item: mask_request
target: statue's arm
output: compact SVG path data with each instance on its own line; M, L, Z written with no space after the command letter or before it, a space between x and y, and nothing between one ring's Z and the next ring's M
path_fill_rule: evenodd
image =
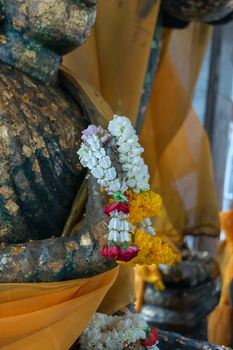
M0 251L0 282L42 282L66 280L93 276L104 272L111 269L115 266L115 262L101 256L100 252L102 244L106 244L107 241L108 229L107 217L103 214L103 207L102 196L98 185L93 177L89 176L88 183L89 193L85 218L80 232L74 232L74 237L66 237L54 238L37 241L30 241L22 244L2 245Z

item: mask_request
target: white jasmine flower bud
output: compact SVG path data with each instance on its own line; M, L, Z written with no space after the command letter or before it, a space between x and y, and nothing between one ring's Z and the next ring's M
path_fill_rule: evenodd
M115 181L109 181L108 187L108 191L111 193L114 193L120 191L121 185L120 181L117 179L113 180Z
M106 152L104 148L101 148L95 151L95 157L99 159L101 159L106 156Z
M136 185L136 180L134 178L130 178L127 182L127 184L130 188L134 188Z
M153 236L157 235L156 234L154 228L152 226L148 226L146 230L147 230L148 234L152 235Z
M97 161L94 157L90 159L89 159L87 163L87 167L91 170L97 166Z
M122 117L114 114L113 119L109 124L108 129L111 133L112 135L118 137L116 136L121 136L124 131L127 127L128 130L131 126L132 127L130 122L128 118L126 117Z
M96 169L95 167L92 171L93 176L98 179L99 178L103 178L104 176L104 172L102 168L98 167Z
M124 231L125 227L124 222L124 220L121 220L120 223L119 227L119 231Z
M128 221L124 220L123 222L122 220L122 225L123 223L122 227L122 231L128 231L129 229L129 225Z
M114 180L116 177L117 176L115 168L112 167L106 170L105 171L105 176L108 181Z
M150 218L147 218L143 220L142 224L147 226L150 225L151 225L151 221Z
M123 165L129 163L130 163L130 157L129 159L128 155L122 154L119 155L119 160Z
M89 151L89 147L85 146L87 145L82 144L80 148L77 152L77 154L81 157L85 156L88 152Z
M105 156L107 157L104 157L99 160L99 164L103 169L107 169L111 167L111 160L109 156Z
M122 165L122 171L123 169L126 173L127 172L132 168L132 164L128 163L126 163Z
M127 231L123 231L121 232L120 233L120 241L123 242L129 242L131 240L130 237L129 233Z
M127 184L124 180L121 185L121 190L120 188L121 193L125 193L128 189L128 188Z
M120 238L119 233L118 231L114 230L110 230L109 233L108 239L109 241L113 241L115 242L119 241Z
M110 220L109 224L109 228L115 230L119 230L120 228L120 220L118 218L114 217Z
M118 149L119 152L123 154L125 154L129 153L131 149L130 147L131 146L126 143L122 143Z
M87 140L87 147L89 147L94 143L99 142L99 140L97 136L95 135L90 135Z
M135 157L131 159L131 162L132 164L140 166L143 165L143 161L141 157L138 155L136 156Z

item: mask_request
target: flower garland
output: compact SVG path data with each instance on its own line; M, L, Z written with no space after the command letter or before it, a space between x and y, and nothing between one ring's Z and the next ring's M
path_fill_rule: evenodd
M159 337L156 329L154 328L150 329L141 315L137 314L128 313L124 316L114 316L96 313L84 331L80 339L81 350L102 350L106 349L111 350L123 350L127 345L132 344L137 345L137 349L159 350L156 345L158 342Z
M108 202L104 209L104 213L110 217L108 228L109 232L108 239L109 243L100 251L102 256L121 262L128 263L134 260L138 265L142 261L149 264L154 263L161 263L155 258L162 255L148 253L140 239L142 230L150 241L169 252L169 257L166 261L172 262L176 259L176 255L172 251L167 244L162 245L161 240L157 238L150 218L158 215L161 207L161 197L150 190L148 168L145 164L141 155L143 150L138 141L138 137L129 119L125 117L114 115L108 126L108 130L91 125L82 133L82 143L78 153L81 164L89 169L92 175L96 178L98 183L105 191ZM117 170L113 165L110 157L107 153L109 140L117 147L118 159L122 171ZM135 259L140 254L141 258Z

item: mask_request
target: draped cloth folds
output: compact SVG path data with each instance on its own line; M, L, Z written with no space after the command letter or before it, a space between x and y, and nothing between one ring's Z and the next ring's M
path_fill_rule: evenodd
M114 112L123 115L128 115L135 124L138 111L146 73L156 23L159 11L160 0L132 0L126 1L112 0L108 1L102 0L98 0L97 15L95 28L87 42L64 59L64 65L68 66L79 79L85 80L97 89L108 103Z
M210 36L210 28L200 24L193 24L185 30L179 31L165 31L164 36L164 43L158 72L152 88L152 92L141 135L141 141L145 151L144 158L150 169L152 188L161 194L163 205L161 215L153 221L158 234L162 235L164 239L170 242L182 243L186 234L194 235L202 234L216 237L219 233L218 209L212 171L210 148L207 136L192 106L192 99L195 86ZM144 287L142 287L147 281L148 273L145 267L143 273L137 273L136 279L137 297L137 306L138 312L143 302ZM158 282L159 274L155 268L152 283Z
M210 34L210 27L199 24L193 24L183 31L165 31L165 48L162 52L160 64L154 84L141 136L142 143L145 149L145 158L150 170L152 187L160 192L164 204L162 214L155 222L155 226L160 233L176 241L182 241L185 234L201 234L213 236L218 236L219 232L218 210L213 178L210 150L207 136L192 106L192 98L196 82L209 40Z
M54 283L37 283L15 284L0 284L0 348L3 350L24 350L28 349L33 350L68 350L76 340L100 305L105 295L116 279L118 274L118 267L110 271L92 278L83 279Z
M155 221L155 226L161 234L175 241L182 241L185 234L203 234L218 237L219 231L218 210L213 180L210 150L207 136L192 106L192 99L195 87L211 33L211 26L196 23L183 30L168 30L164 31L161 58L157 74L155 78L142 131L140 138L145 150L144 157L150 171L152 188L162 195L164 205L161 217ZM112 0L107 2L99 0L97 22L93 33L85 45L66 57L64 63L76 74L96 87L111 107L115 113L129 116L134 123L138 113L140 99L143 89L153 35L159 8L159 1L154 1L152 6L152 1L122 1Z
M218 305L209 316L208 323L208 341L221 345L229 346L232 339L233 310L232 299L230 303L230 293L229 288L230 284L233 280L233 210L229 211L220 213L221 227L225 234L225 240L220 242L219 243L216 256L216 259L220 270L222 283L221 295L220 300Z

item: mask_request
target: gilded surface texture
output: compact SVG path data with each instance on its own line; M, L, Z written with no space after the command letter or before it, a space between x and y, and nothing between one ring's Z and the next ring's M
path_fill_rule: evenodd
M95 20L95 2L72 0L23 0L19 1L13 0L2 1L2 11L6 19L5 23L8 29L26 33L28 37L42 43L50 48L63 54L68 51L73 49L83 43L90 31Z
M81 96L88 101L86 94L79 85L65 73L65 85L68 90L63 89L59 78L59 67L63 54L81 44L89 33L95 18L96 0L0 0L1 21L0 52L0 206L0 282L37 282L56 281L96 275L114 267L116 263L100 256L100 248L107 242L108 228L108 219L103 213L103 199L96 181L89 176L89 196L85 218L82 218L87 190L84 184L85 171L81 166L76 153L80 146L81 132L90 121L99 124L99 119L94 117L97 107L89 103L84 103ZM64 237L61 233L71 234L71 237Z
M47 84L53 82L57 82L57 72L62 59L62 55L72 50L82 44L90 32L95 20L96 10L95 1L61 0L0 0L0 13L2 18L0 30L1 34L0 39L0 60L20 69L38 79L43 81Z
M73 99L61 89L44 85L30 78L21 72L4 64L0 64L0 188L0 242L12 243L25 241L29 239L41 239L61 235L62 229L71 207L72 202L84 177L84 171L81 167L76 152L80 145L81 131L85 125L84 120L81 116L81 111Z
M114 267L116 262L105 258L100 255L101 244L106 244L108 233L108 219L104 214L102 209L104 204L102 195L100 191L99 186L93 177L89 175L89 197L87 205L87 211L85 217L84 224L80 232L74 237L67 238L63 237L47 239L39 241L30 241L25 243L19 244L4 245L0 246L0 282L39 282L58 281L93 276L106 271Z

